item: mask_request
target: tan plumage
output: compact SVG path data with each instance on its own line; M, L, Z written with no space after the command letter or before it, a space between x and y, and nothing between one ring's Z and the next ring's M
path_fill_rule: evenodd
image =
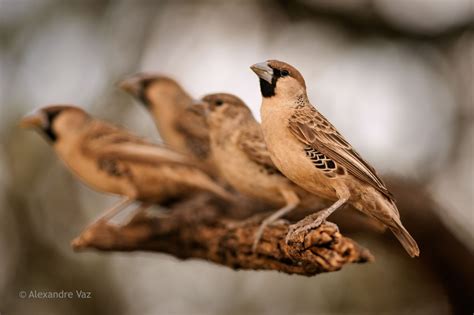
M208 112L207 117L209 125L211 150L220 174L227 182L243 195L262 201L281 208L263 222L255 237L254 248L256 248L265 227L300 205L315 207L327 204L320 198L303 190L285 177L275 166L266 147L260 126L245 103L234 95L222 93L206 95L202 100Z
M388 190L383 182L377 175L375 170L365 161L361 157L326 118L313 107L307 106L302 106L301 108L297 108L292 116L288 119L288 126L295 137L315 150L332 159L338 164L360 180L372 186L378 190L388 198L393 199L392 195Z
M260 85L263 98L261 107L262 129L272 160L281 172L298 185L319 196L336 201L332 206L314 215L314 223L305 226L295 225L295 232L312 228L322 223L329 215L347 202L368 215L378 220L390 228L411 256L419 256L419 250L417 244L403 226L392 195L371 166L361 157L328 120L311 105L306 94L306 84L301 74L292 66L280 61L271 60L266 62L254 65L252 69L260 77Z
M203 164L208 172L215 173L213 165L210 156L208 129L205 120L201 114L192 109L193 100L185 90L174 80L168 77L159 75L143 73L138 73L124 80L120 84L121 88L139 100L147 109L150 113L163 140L167 145L180 152L191 155Z
M44 107L32 115L25 117L22 121L23 127L34 127L49 140L58 156L62 159L72 172L90 186L99 191L120 195L125 197L123 201L111 209L111 214L134 200L138 200L146 204L161 203L199 191L207 191L232 201L232 196L222 188L214 182L187 157L162 146L155 144L135 135L124 129L94 118L78 107L64 105Z
M272 161L264 140L259 124L254 120L251 121L253 122L246 126L247 128L241 131L240 135L237 140L237 144L240 149L245 153L250 160L261 165L270 171L281 174Z

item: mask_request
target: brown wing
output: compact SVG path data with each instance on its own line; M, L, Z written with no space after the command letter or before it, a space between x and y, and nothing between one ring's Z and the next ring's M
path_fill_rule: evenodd
M311 106L305 106L297 109L295 113L289 120L289 125L290 131L294 134L297 139L313 148L347 169L348 172L360 180L374 187L392 201L393 197L386 187L384 183L378 176L375 171L352 147L326 118Z
M204 116L190 109L185 108L182 113L175 122L174 127L177 131L185 137L186 141L186 145L189 151L195 156L199 159L207 159L210 154L210 146L209 133L206 121Z
M238 144L241 150L248 156L250 160L260 165L269 171L273 173L280 173L272 161L264 140L262 132L259 125L255 125L255 127L245 128L245 131L241 133L238 139Z
M82 142L82 149L85 154L93 154L99 160L113 160L123 162L131 162L152 164L163 163L174 163L195 166L195 164L192 160L185 156L161 145L155 144L131 133L126 130L101 121L95 121L90 124Z

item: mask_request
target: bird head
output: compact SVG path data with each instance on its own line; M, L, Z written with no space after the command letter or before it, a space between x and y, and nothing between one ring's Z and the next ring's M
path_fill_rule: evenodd
M217 93L213 94L209 94L203 97L201 101L196 105L204 109L203 111L206 116L208 123L211 125L219 124L221 122L225 123L233 120L237 120L241 118L247 117L252 115L250 110L247 106L241 99L234 95L225 93Z
M174 99L179 93L183 93L181 86L174 80L168 77L150 73L137 73L123 80L118 84L119 88L133 96L149 109L152 109L153 105L158 103L163 99Z
M85 121L87 121L90 117L85 111L78 107L69 105L52 105L43 107L23 117L20 123L20 127L25 128L34 128L49 141L54 143L63 135L75 131L83 126Z
M296 96L303 94L306 95L306 85L304 79L298 70L292 66L284 62L276 60L268 60L268 61L255 64L250 67L256 73L260 80L260 86L262 95L265 99L276 95L289 97Z

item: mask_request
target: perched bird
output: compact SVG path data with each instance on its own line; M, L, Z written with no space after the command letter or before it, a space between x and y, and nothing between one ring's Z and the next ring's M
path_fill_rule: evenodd
M165 76L142 73L138 73L124 80L119 84L120 88L133 96L145 106L152 116L163 141L172 148L182 153L189 154L199 160L205 166L207 171L215 175L214 165L212 161L209 146L208 128L205 119L201 113L196 113L196 109L192 105L194 101L184 89L174 80Z
M239 98L231 94L219 93L206 95L202 100L201 106L204 106L209 127L211 150L220 174L234 189L246 196L263 201L280 209L264 220L257 231L253 246L255 250L266 227L301 204L314 207L328 205L322 199L304 190L290 181L276 168L271 159L265 144L260 126L245 103Z
M123 208L136 200L141 202L144 208L148 207L155 203L161 203L178 198L197 191L207 191L227 200L233 200L232 195L215 183L188 158L183 155L134 135L127 130L94 118L80 108L67 105L55 105L42 108L22 119L20 126L27 128L35 128L50 142L56 153L65 163L76 176L96 190L123 196L121 200L107 211L101 218L110 218Z
M419 249L415 241L403 226L393 197L375 171L353 148L327 119L312 106L308 99L305 82L300 72L287 63L275 60L271 60L250 66L259 78L262 97L261 113L263 134L272 160L280 171L296 184L317 195L335 201L329 208L312 215L312 224L304 219L294 226L289 234L303 232L318 226L332 213L347 202L364 213L380 221L392 231L410 255L414 257L419 255Z

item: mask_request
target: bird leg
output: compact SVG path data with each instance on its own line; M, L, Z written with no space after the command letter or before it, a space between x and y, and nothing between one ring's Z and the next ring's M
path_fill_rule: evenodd
M90 224L88 225L91 226L102 220L108 221L111 219L121 211L119 210L121 210L129 205L133 202L134 202L134 199L127 197L123 198L119 201L120 202L115 203L112 207L106 210L104 214L101 215Z
M153 205L150 203L142 203L137 207L135 208L129 213L127 215L122 221L120 224L120 226L124 226L131 222L135 216L139 213L144 211L151 207Z
M294 191L290 190L281 190L281 193L286 201L286 205L282 208L281 208L265 219L263 221L259 227L255 235L254 242L252 246L253 253L255 252L258 245L260 241L264 231L267 226L273 223L291 211L298 206L300 200Z
M286 243L288 244L290 240L296 235L301 233L305 233L320 226L331 214L346 203L349 197L341 198L329 207L323 210L308 216L296 223L290 226L289 231L286 238Z

